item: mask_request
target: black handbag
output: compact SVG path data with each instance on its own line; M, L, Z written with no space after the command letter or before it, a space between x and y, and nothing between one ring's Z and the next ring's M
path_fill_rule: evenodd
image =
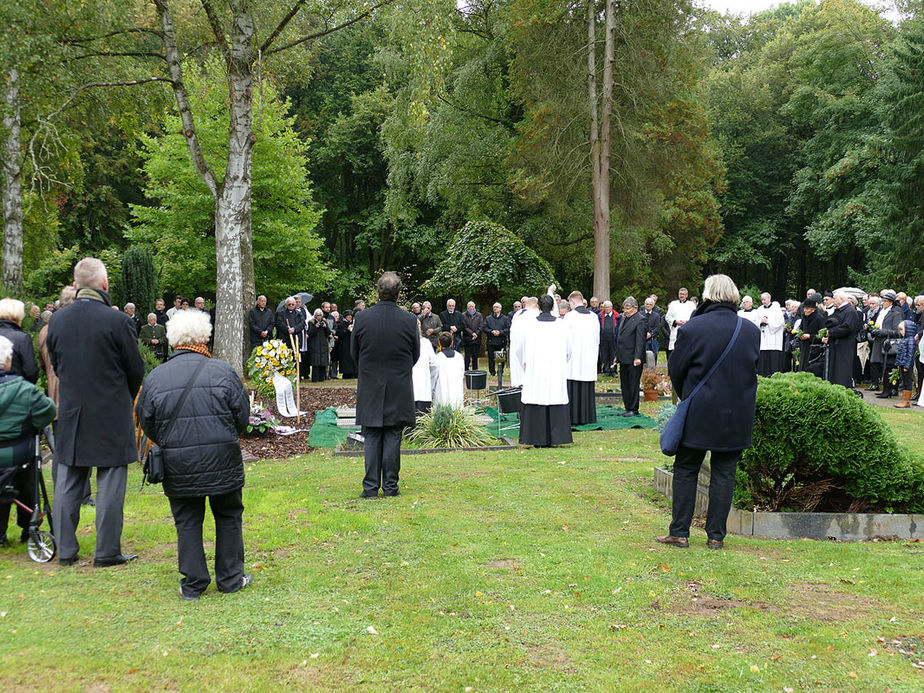
M159 484L163 482L165 473L163 449L157 445L153 445L148 451L143 466L143 472L142 489L145 484ZM192 376L185 387L180 399L163 432L161 439L166 441L181 410L198 376L208 358L203 358L196 368Z
M897 354L901 344L903 338L888 338L883 341L882 350L883 354Z

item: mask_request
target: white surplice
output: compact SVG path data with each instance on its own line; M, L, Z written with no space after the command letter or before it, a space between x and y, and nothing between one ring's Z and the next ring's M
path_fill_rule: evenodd
M464 406L464 376L465 368L463 354L449 349L454 356L448 357L444 351L436 354L434 358L436 365L435 376L433 380L433 390L432 403L434 407L441 405L447 405L453 408L460 409Z
M568 379L576 381L596 381L599 351L600 331L600 321L596 314L586 309L578 308L567 313L563 319L568 328L571 350L568 372Z
M785 318L782 310L778 302L774 301L767 307L762 305L756 308L754 312L757 313L757 325L760 329L761 336L760 343L760 350L783 351L783 330L785 323ZM763 318L767 318L767 324L761 325Z
M564 320L553 319L549 321L532 318L528 333L529 338L518 345L519 353L518 357L524 365L524 374L521 400L523 404L552 405L568 404L567 383L571 350L568 327Z
M679 325L674 325L674 322L679 320L685 322L689 321L696 309L696 305L692 301L688 300L682 302L678 299L669 303L665 319L670 328L670 332L668 346L668 350L673 350L676 340Z
M429 339L420 337L420 355L412 370L413 389L415 402L432 402L433 381L436 375L437 368L436 355Z
M531 309L523 309L515 315L511 323L510 334L510 343L509 366L511 382L511 386L518 387L523 385L524 371L522 359L522 346L526 342L528 333L535 324L535 319L541 312L536 308Z

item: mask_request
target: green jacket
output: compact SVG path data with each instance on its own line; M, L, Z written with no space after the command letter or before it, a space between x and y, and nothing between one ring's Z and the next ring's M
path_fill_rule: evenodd
M20 446L13 447L12 443L30 438L38 430L42 429L54 419L56 414L54 402L36 387L19 376L0 370L0 468L12 466L23 461L14 459L14 449L18 450Z

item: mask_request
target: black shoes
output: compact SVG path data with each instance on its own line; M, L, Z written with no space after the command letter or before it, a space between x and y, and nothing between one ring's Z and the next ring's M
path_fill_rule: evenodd
M94 567L101 568L122 565L135 560L139 557L137 554L121 554L112 558L94 559Z
M377 490L373 492L365 491L361 492L360 497L364 499L373 499L378 498L378 492Z
M393 492L387 492L383 495L386 497L395 497L400 495L400 492L401 491L397 490Z
M625 411L618 414L618 415L622 417L630 417L637 416L639 412L635 411Z
M881 398L883 399L892 397L892 394L891 390L885 390L880 393L874 396L877 398Z
M722 540L708 539L707 544L707 548L713 550L722 550L724 547Z
M76 564L80 560L79 556L75 554L74 556L67 558L63 557L59 558L59 566L72 566Z

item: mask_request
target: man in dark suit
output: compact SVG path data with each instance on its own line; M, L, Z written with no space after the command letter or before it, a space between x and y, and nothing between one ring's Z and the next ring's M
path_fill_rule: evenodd
M638 312L638 304L636 298L629 296L623 303L623 312L619 324L618 336L616 340L616 359L619 365L621 391L625 410L620 416L634 416L638 414L639 404L639 388L646 343L648 326L646 318Z
M380 278L377 285L380 302L356 315L350 347L352 356L358 367L358 378L356 402L356 423L361 426L364 438L365 473L362 498L377 498L380 486L386 497L399 495L400 447L403 429L415 423L412 369L420 354L420 341L415 317L397 306L396 302L401 288L401 280L394 272L386 272Z
M137 460L132 404L144 378L145 368L139 349L134 325L128 315L111 309L106 268L97 258L84 258L75 267L74 276L77 293L74 303L56 312L49 323L46 343L54 370L59 380L59 402L55 457L59 467L54 503L55 536L61 565L73 565L78 559L77 525L86 482L92 466L97 468L96 536L95 568L124 564L138 556L121 552L121 539L128 464Z
M458 351L460 347L464 328L462 314L456 311L456 303L454 299L449 299L446 304L447 308L439 314L442 326L442 331L449 332L453 335L453 348Z
M483 316L476 309L475 303L470 301L467 305L467 311L462 315L463 327L463 342L464 348L465 366L467 370L476 370L478 367L478 358L481 346L481 340L483 325Z
M265 341L272 339L275 317L272 312L267 306L267 297L261 294L257 299L255 307L250 310L249 315L250 341L251 350L259 346Z

